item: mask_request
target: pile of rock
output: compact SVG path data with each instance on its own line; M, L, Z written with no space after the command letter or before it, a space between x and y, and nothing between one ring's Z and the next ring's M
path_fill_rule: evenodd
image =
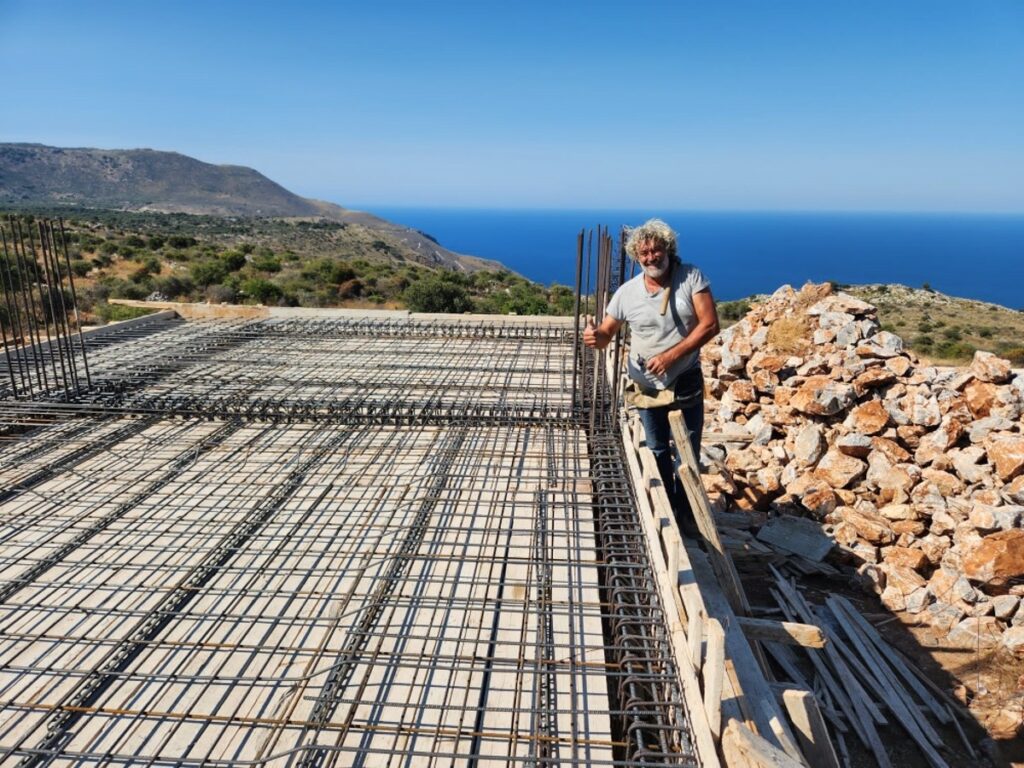
M1008 361L980 351L967 369L924 366L896 335L879 329L876 307L823 285L808 284L798 291L785 285L704 349L702 357L707 384L709 413L706 429L746 440L705 446L707 490L719 506L810 517L822 522L836 543L836 555L856 565L866 584L877 591L886 606L949 631L954 644L1004 645L1024 654L1024 529L1024 375L1014 374Z

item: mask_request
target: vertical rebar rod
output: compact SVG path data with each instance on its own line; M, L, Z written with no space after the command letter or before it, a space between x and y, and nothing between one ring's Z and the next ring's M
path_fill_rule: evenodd
M39 331L34 305L35 301L31 289L32 284L37 278L36 269L29 270L23 235L20 224L12 215L10 221L12 233L12 240L18 261L22 301L24 305L25 315L29 331L29 338L26 344L23 340L22 350L26 355L31 354L32 360L36 373L37 384L41 391L49 390L49 384L45 362L40 359L41 343L41 335Z
M60 337L62 351L67 359L72 382L76 393L81 389L78 372L78 368L72 344L72 338L67 304L64 292L64 281L59 258L57 252L52 221L48 220L40 224L45 236L41 238L45 241L51 268L56 279L56 286L60 315L59 319L61 332Z
M572 410L575 414L578 403L578 374L582 351L579 341L581 319L580 315L581 295L580 296L583 254L584 230L581 229L577 236L577 248L575 294L574 319L573 373L572 378Z
M54 369L54 378L57 379L57 361L59 360L61 376L65 393L69 391L68 373L60 345L60 333L57 309L53 297L53 278L50 272L50 266L46 257L43 229L41 222L37 222L40 236L40 250L43 254L41 279L37 284L39 288L41 301L44 295L44 279L46 301L42 308L45 317L47 303L49 307L49 316L46 324L47 340L47 350ZM29 241L33 262L39 264L40 260L36 252L35 241L31 228L29 228ZM50 327L52 323L53 329L52 333Z
M17 349L17 341L22 335L20 328L20 312L15 304L14 284L6 237L1 225L0 227L0 239L3 249L3 272L0 276L0 280L3 284L5 305L7 309L8 324L11 329L11 339L8 343L6 326L0 331L3 335L4 351L11 379L12 393L14 397L18 398L18 389L14 372L14 361L18 361L18 372L23 387L27 388L24 370L21 364L22 358ZM10 353L11 348L15 349L13 360Z
M55 264L52 257L52 251L46 226L43 220L37 220L40 248L40 254L44 269L47 288L46 292L51 310L51 319L53 326L53 333L49 346L51 353L56 352L60 360L63 376L65 400L69 397L75 377L71 362L67 357L65 346L66 338L64 323L65 315L61 299L61 278L58 272L54 271Z
M87 387L91 387L92 383L88 365L85 340L82 328L82 324L77 305L77 295L74 283L74 277L68 252L63 219L59 218L59 223L62 249L65 262L68 272L68 279L70 288L75 319L79 339L83 365Z

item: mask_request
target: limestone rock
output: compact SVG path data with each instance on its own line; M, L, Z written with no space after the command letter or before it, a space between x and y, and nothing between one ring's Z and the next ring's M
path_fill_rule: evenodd
M850 433L839 438L836 442L836 446L839 451L848 456L852 456L856 458L866 458L872 449L872 440L869 436L856 433Z
M1020 527L1022 519L1024 519L1024 506L1014 505L995 506L987 504L975 504L969 516L970 523L978 530L984 532L993 532L999 530L1009 530Z
M1003 632L998 620L993 615L973 618L966 618L956 625L950 632L947 640L954 645L967 648L994 648L1000 645Z
M907 597L916 591L925 587L927 583L923 577L915 571L904 566L888 564L880 566L886 575L886 586L881 596L881 601L891 610L900 611L905 610Z
M854 388L857 395L861 396L871 389L883 387L893 383L896 379L896 375L892 370L887 367L873 367L866 370L854 378L853 383Z
M934 602L935 598L925 586L914 591L905 597L905 611L911 614L919 614Z
M794 458L801 464L807 466L815 465L824 454L827 447L822 426L812 423L804 426L797 434L794 444Z
M915 461L920 465L926 465L931 463L937 458L944 454L957 443L964 431L960 422L946 415L942 420L938 428L922 437L915 453Z
M992 599L993 615L997 618L1003 621L1010 621L1018 609L1021 601L1019 596L1006 594L997 596Z
M892 504L886 505L878 509L879 514L891 521L906 520L916 520L918 516L917 510L910 504L901 503L899 504Z
M1004 632L1001 641L1004 647L1011 653L1018 658L1024 657L1024 625L1017 625L1009 628ZM1019 715L1016 715L1017 722L1016 726L1013 730L1011 738L1015 738L1019 734L1021 724Z
M866 435L875 435L883 431L889 422L889 413L881 402L877 400L871 400L853 408L844 423L851 431Z
M829 416L834 415L846 409L854 401L854 391L851 385L835 381L824 375L816 375L808 378L793 396L790 405L804 413L819 416Z
M965 486L962 480L949 472L932 468L927 468L922 470L922 480L929 482L938 488L941 494L946 497L961 496L965 491Z
M895 539L895 533L887 520L877 513L857 510L846 507L837 509L837 515L841 509L843 521L854 527L859 537L870 543L878 545L892 544Z
M893 463L902 463L910 460L911 454L894 441L885 437L873 437L871 443L873 448L883 454Z
M921 550L912 548L899 546L893 546L883 549L882 555L883 562L890 565L906 567L920 573L929 565L928 559Z
M988 474L988 469L977 464L986 454L984 449L978 446L970 446L952 454L952 462L957 474L968 483L981 483Z
M1018 436L1007 436L1005 437L992 437L987 442L987 454L990 461L994 465L996 475L1005 482L1009 481L1020 475L1024 474L1024 437Z
M977 420L989 416L996 402L997 388L993 383L974 380L965 387L964 395L971 412Z
M1003 494L1008 501L1020 504L1024 504L1024 475L1019 475L1001 489Z
M870 304L842 292L827 296L807 309L807 315L818 316L831 312L842 312L854 316L874 315L877 311L876 307Z
M981 443L993 432L1002 432L1011 430L1014 425L1010 420L1002 417L994 416L989 416L984 418L973 421L968 428L968 435L971 443Z
M964 574L974 582L1003 587L1009 580L1024 576L1024 530L1016 530L1001 531L984 537L979 544L968 553L963 562Z
M969 369L980 381L999 383L1007 381L1011 378L1011 365L1009 361L998 357L992 353L978 350L975 354Z
M924 618L931 626L948 631L959 624L966 612L956 606L945 603L940 600L935 603L929 605L925 612Z
M833 489L844 488L864 475L867 470L867 464L851 456L847 456L835 449L830 449L820 461L814 472L814 476L823 480Z

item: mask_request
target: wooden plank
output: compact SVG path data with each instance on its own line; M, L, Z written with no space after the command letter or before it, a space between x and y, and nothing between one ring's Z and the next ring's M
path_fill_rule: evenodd
M698 528L708 544L711 557L711 565L735 615L750 615L749 604L744 593L736 570L720 539L709 501L699 475L698 465L681 414L677 411L669 414L669 422L675 444L682 460L678 472L690 503Z
M858 628L870 641L931 711L941 723L948 724L950 716L947 709L943 706L933 697L915 674L909 669L904 661L880 635L877 631L856 609L847 599L837 595L832 597L844 608L848 616Z
M782 701L794 726L800 749L814 768L839 768L839 762L829 736L828 731L815 697L808 690L788 689L782 692Z
M809 624L748 617L738 617L739 624L748 638L752 639L770 641L799 646L817 648L824 647L826 640L820 627Z
M716 575L708 562L708 555L695 547L686 547L696 580L700 585L709 616L719 620L725 633L726 658L734 665L738 685L743 694L740 705L746 719L753 722L759 734L770 741L774 739L771 721L756 702L767 701L785 727L781 712L752 648L740 627L728 600L717 582ZM785 745L776 742L776 746L781 748ZM790 734L790 741L795 742Z
M713 734L717 738L721 738L721 716L722 692L725 670L725 635L720 623L714 619L709 619L706 626L708 638L707 647L702 673L704 688L704 703L709 725Z
M703 767L717 768L720 764L714 735L706 717L699 683L693 666L686 635L682 625L683 597L677 588L678 576L657 565L661 561L659 529L654 526L657 515L650 498L645 494L640 494L636 500L639 507L638 514L645 532L645 540L654 565L653 569L665 609L671 643L682 686L697 754ZM623 418L621 427L627 462L632 475L636 479L640 472L638 456L627 448L631 445L627 423ZM696 606L691 605L692 617L700 617L703 612L695 610ZM657 488L653 490L663 493L663 489Z
M755 768L806 768L801 762L797 761L737 720L731 720L725 730L722 739L727 764L730 768L740 765Z
M920 714L915 703L908 698L906 693L898 684L894 675L875 650L855 628L840 604L830 598L827 602L830 608L837 606L832 612L865 662L867 669L874 673L874 678L877 682L876 689L900 724L917 744L934 768L948 768L946 762L936 751L934 747L943 744L942 740L927 721Z
M810 519L784 515L769 520L758 532L757 539L815 562L822 560L833 549L834 541L822 529L822 525Z

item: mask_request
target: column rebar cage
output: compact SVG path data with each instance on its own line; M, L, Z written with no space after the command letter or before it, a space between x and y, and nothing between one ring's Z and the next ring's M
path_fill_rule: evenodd
M86 339L92 386L58 398L5 396L0 409L0 763L16 765L291 766L694 765L688 722L615 426L611 379L592 351L581 352L573 320L285 317L260 320L185 322L163 316Z
M67 401L87 390L90 384L90 375L63 223L45 219L21 219L8 215L6 222L0 221L0 341L3 347L3 358L0 362L0 399L42 399Z

